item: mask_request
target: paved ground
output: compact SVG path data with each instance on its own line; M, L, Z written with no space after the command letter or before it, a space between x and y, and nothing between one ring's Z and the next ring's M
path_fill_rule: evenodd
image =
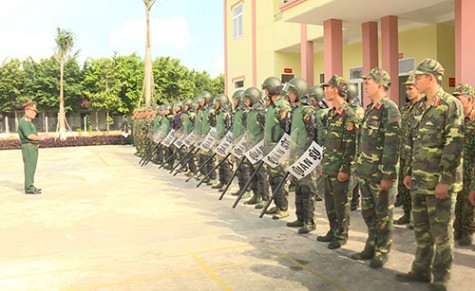
M327 228L322 201L317 204L318 224L316 233L303 236L285 226L285 222L295 219L293 215L284 221L273 221L269 218L259 219L257 210L245 205L232 209L232 196L217 201L218 193L207 187L195 188L196 182L186 184L183 176L173 176L151 164L141 168L131 146L102 146L96 147L41 149L36 185L43 188L43 195L23 195L21 151L0 151L0 286L1 290L265 290L427 290L426 284L401 284L394 280L395 273L409 271L415 247L413 233L403 227L396 227L393 250L388 264L381 270L370 269L366 263L353 261L347 256L362 249L366 236L366 231L359 211L352 212L350 242L338 251L327 250L326 245L315 241L316 235L326 234ZM450 286L452 290L474 290L475 246L456 249L453 277ZM395 217L401 216L401 210L397 209Z

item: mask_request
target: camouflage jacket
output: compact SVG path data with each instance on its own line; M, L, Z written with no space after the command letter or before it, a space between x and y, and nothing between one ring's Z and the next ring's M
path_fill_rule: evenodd
M379 182L383 179L388 180L396 180L398 172L400 137L400 115L399 110L396 104L388 98L384 97L376 104L370 103L366 108L362 124L360 130L358 156L356 164L356 172L358 177L375 182Z
M472 180L473 174L473 166L475 163L475 109L473 109L465 116L464 123L464 135L463 158L463 179L464 191L465 189L469 190Z
M407 166L406 175L411 176L412 183L411 190L411 194L435 195L435 188L438 183L448 184L451 191L458 192L462 189L462 163L461 163L463 144L463 110L461 104L457 99L440 88L431 104L426 108L427 97L424 97L419 101L414 104L414 122L407 140L406 145L408 154L406 162Z
M336 177L339 171L349 174L355 157L356 149L357 130L358 122L356 115L347 103L343 103L340 109L333 108L329 110L327 122L327 130L328 134L325 141L322 165L323 173L331 177Z

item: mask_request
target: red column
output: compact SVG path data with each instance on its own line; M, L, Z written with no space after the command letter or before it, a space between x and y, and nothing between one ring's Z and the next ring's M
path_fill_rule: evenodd
M456 83L468 83L475 87L475 70L473 69L475 65L475 39L473 36L473 29L475 26L475 1L471 0L455 0L455 36L456 78Z
M302 76L307 82L309 86L314 86L314 68L313 64L314 60L313 47L313 41L307 41L307 24L301 24L301 45L300 49L301 53L301 68Z
M342 34L342 20L336 19L329 19L324 22L324 63L325 81L329 81L332 75L335 74L342 75L343 71L343 57Z
M391 86L389 92L389 98L399 105L399 69L398 34L398 20L397 16L386 16L381 19L381 27L382 49L382 68L388 72L391 78Z
M362 34L363 56L363 73L366 74L373 68L378 66L378 27L377 22L367 22L362 24ZM368 104L372 101L364 94L363 100L363 104Z

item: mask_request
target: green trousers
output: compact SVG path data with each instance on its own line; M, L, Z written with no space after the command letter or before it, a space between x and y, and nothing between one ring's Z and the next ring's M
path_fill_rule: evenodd
M36 170L38 158L38 145L27 143L29 144L22 144L21 148L22 150L22 154L24 165L25 191L28 192L35 190L34 182L34 178Z

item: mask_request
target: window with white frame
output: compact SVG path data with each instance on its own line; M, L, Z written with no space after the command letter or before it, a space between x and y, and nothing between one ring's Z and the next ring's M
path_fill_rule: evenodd
M235 40L243 35L243 26L242 19L243 9L243 5L242 3L238 5L236 5L233 9L233 34Z

